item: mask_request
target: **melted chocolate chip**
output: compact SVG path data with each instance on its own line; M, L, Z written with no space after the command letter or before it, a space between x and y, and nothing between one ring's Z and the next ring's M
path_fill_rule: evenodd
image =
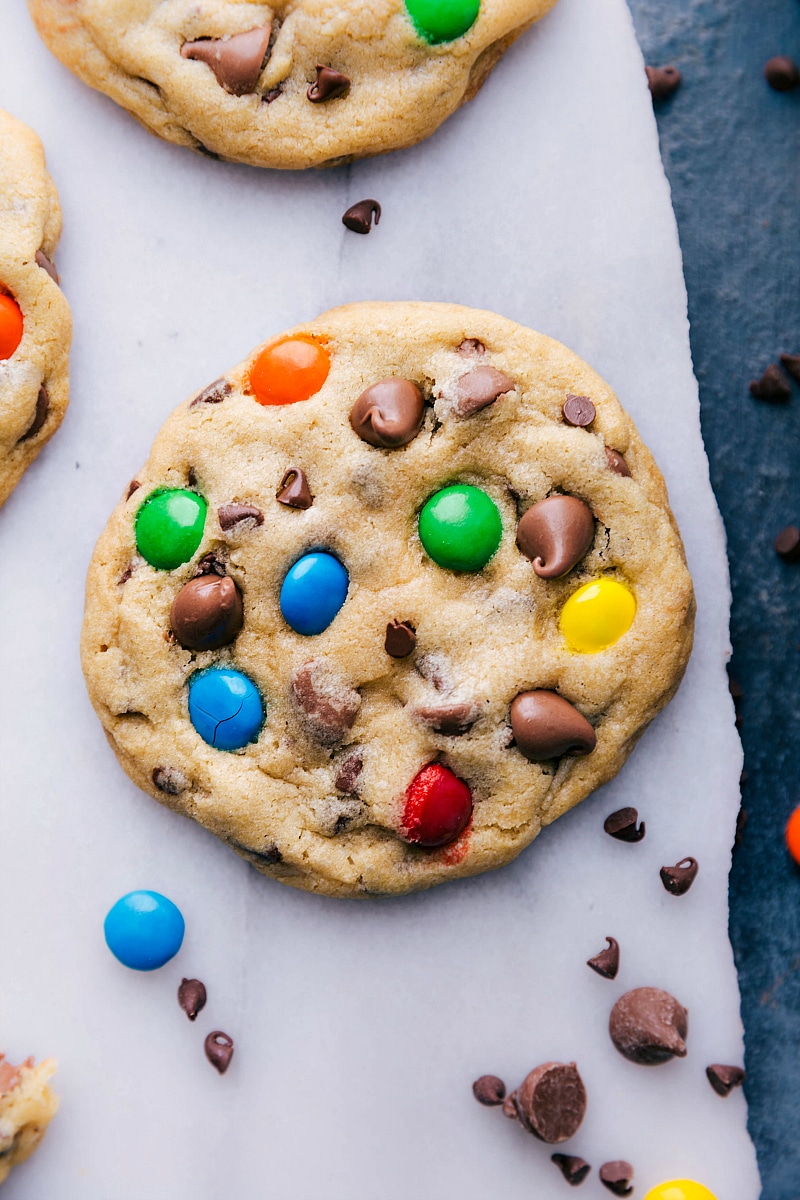
M394 658L401 659L406 657L413 652L417 640L414 626L409 623L392 620L386 627L384 647L387 654Z
M499 1078L492 1075L485 1075L478 1078L472 1085L473 1094L478 1102L486 1106L497 1106L502 1104L506 1094L505 1083Z
M645 69L650 90L654 101L660 102L673 95L680 86L682 81L682 74L675 66L669 65L664 67L645 66Z
M590 508L578 497L567 495L552 495L528 508L517 526L516 540L519 548L532 562L534 571L541 578L549 579L561 577L572 569L587 553L594 539L594 517Z
M568 701L554 692L546 690L534 690L521 693L515 697L510 708L511 729L518 749L529 761L543 761L560 757L565 754L584 755L592 752L597 744L595 731L583 715Z
M585 1180L591 1169L591 1165L581 1157L556 1153L551 1156L551 1161L558 1166L565 1180L572 1186L578 1186Z
M482 356L485 352L485 345L479 340L475 338L464 338L457 348L457 352L464 356Z
M751 381L749 388L750 392L754 398L769 403L787 403L791 397L791 386L787 377L777 364L770 364L765 370L760 379Z
M638 814L637 809L630 807L625 807L609 815L604 822L604 831L615 839L630 843L637 843L645 837L646 827L643 821L637 828Z
M351 84L349 77L329 67L317 64L316 69L316 80L307 88L307 98L313 103L323 103L332 99L343 96L349 91Z
M800 85L800 71L797 65L790 57L781 55L770 58L764 66L764 75L770 87L779 92L788 91Z
M745 1072L741 1067L718 1064L712 1064L706 1068L706 1074L710 1084L716 1093L724 1098L728 1096L733 1089L741 1085L745 1078Z
M343 224L351 231L365 235L370 232L374 217L374 224L378 226L381 215L381 205L376 200L366 199L356 203L347 209L342 218Z
M186 775L178 769L170 767L155 767L151 776L154 786L163 793L170 795L178 795L189 788L191 782Z
M455 736L467 732L477 720L481 712L475 702L467 701L429 706L417 706L413 711L413 716L423 724L428 726L436 732L449 736Z
M190 403L190 408L203 404L215 404L223 402L232 392L232 387L224 378L220 378L208 386L196 396Z
M456 385L456 402L454 410L459 417L469 417L491 405L501 396L515 390L516 384L510 377L490 365L482 365L474 368L459 378Z
M221 529L226 532L243 522L252 521L254 526L259 526L263 524L264 520L263 514L260 509L252 505L236 503L229 503L218 508L217 516Z
M378 448L398 448L412 441L421 428L424 414L424 405L422 393L418 386L410 380L394 377L378 381L365 390L356 401L350 412L350 424L361 439Z
M587 965L604 978L611 980L615 979L618 973L620 960L619 943L612 937L605 937L609 946L587 961Z
M31 424L19 440L21 442L31 439L38 434L46 422L50 406L49 396L46 388L43 384L39 390L37 397L34 414Z
M780 354L780 362L790 376L800 383L800 354Z
M313 505L313 497L310 491L305 473L299 468L289 467L284 473L280 484L280 488L276 496L278 502L288 507L305 510Z
M609 1021L610 1037L617 1050L630 1061L642 1065L659 1065L675 1057L685 1057L688 1022L688 1013L673 996L662 990L643 986L628 992L614 1004Z
M620 476L627 477L631 477L631 472L622 454L613 449L606 447L605 452L609 469Z
M592 423L596 416L596 408L589 397L569 394L562 408L562 414L566 423L578 427L586 427Z
M194 1021L201 1010L205 1007L207 1000L207 994L205 986L200 980L183 978L178 990L178 1000L180 1006L186 1014L190 1021Z
M697 861L691 857L686 857L674 866L662 867L660 871L660 876L665 889L673 895L678 896L684 895L691 887L697 875L699 868Z
M230 577L207 574L191 580L178 592L171 607L170 618L171 628L183 648L204 651L217 649L232 642L243 626L243 605L240 591Z
M263 66L271 34L271 23L265 26L256 28L224 38L208 38L185 43L181 49L182 57L203 62L210 68L220 86L234 95L240 96L254 92Z
M138 480L132 479L129 484L126 493L125 498L126 502L141 486Z
M322 658L311 660L300 667L294 674L290 687L291 699L302 717L309 736L322 746L333 747L342 741L353 726L361 704L360 694Z
M221 1031L212 1031L206 1038L204 1044L205 1054L209 1061L221 1075L225 1073L229 1066L234 1052L233 1038Z
M632 1181L634 1173L632 1165L622 1159L605 1163L599 1168L599 1174L600 1180L609 1191L616 1196L630 1196L633 1191Z
M787 561L793 562L800 560L800 530L797 526L789 525L778 534L774 541L774 548L779 555Z
M363 768L363 758L361 750L355 750L347 755L339 765L334 780L336 789L344 794L352 795L357 793Z
M53 261L46 255L42 249L36 251L35 260L38 266L45 271L56 284L60 284L60 279L59 274Z
M532 1071L511 1097L517 1117L525 1129L544 1142L556 1144L567 1140L577 1132L585 1114L587 1101L585 1088L575 1063L565 1064L551 1062L543 1064Z

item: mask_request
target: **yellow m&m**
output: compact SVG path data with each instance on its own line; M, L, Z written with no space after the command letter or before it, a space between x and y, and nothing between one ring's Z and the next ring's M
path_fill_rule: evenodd
M575 651L589 654L601 651L612 645L629 630L636 612L636 600L628 587L607 576L581 586L566 602L560 616L560 628L570 648Z
M657 1185L646 1194L644 1200L717 1200L711 1191L703 1185L690 1180L674 1180Z

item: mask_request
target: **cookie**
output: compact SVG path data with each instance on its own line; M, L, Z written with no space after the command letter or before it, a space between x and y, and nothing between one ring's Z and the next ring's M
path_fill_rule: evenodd
M547 825L617 773L643 730L678 687L691 650L694 605L691 582L661 474L613 392L584 362L555 341L490 313L447 304L363 302L334 310L256 349L251 357L178 407L160 432L145 465L126 489L96 548L88 575L82 658L90 697L125 771L156 799L206 826L266 874L294 886L338 896L411 891L507 864Z
M463 103L475 95L497 61L520 33L552 7L556 0L377 0L367 6L357 0L300 0L294 4L231 3L226 0L136 0L29 0L29 7L42 38L55 55L88 84L111 97L157 135L211 156L265 167L290 168L331 165L412 145L428 136Z
M41 142L32 130L6 113L0 110L0 505L4 502L24 472L60 424L68 403L68 358L72 327L70 308L58 284L58 276L53 259L61 231L61 211L55 186L47 171Z
M6 1179L12 1167L24 1162L37 1147L58 1107L58 1100L49 1086L49 1081L56 1068L54 1060L46 1060L35 1067L33 1058L29 1058L18 1067L11 1065L0 1052L0 1185Z

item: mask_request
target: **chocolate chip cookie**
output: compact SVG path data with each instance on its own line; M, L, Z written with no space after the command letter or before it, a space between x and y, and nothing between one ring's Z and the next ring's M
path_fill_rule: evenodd
M54 1060L46 1060L35 1067L33 1057L18 1066L12 1066L0 1052L0 1185L6 1179L12 1167L25 1161L37 1147L58 1107L58 1100L49 1086L49 1081L56 1068Z
M337 896L408 892L509 862L548 824L617 773L646 725L676 691L691 649L694 605L691 582L661 474L613 392L588 366L562 345L498 316L449 304L365 303L336 309L257 348L248 359L178 407L157 437L147 463L128 486L99 541L89 570L82 653L89 694L125 771L155 799L201 822L262 871L290 885Z
M55 186L46 169L43 148L35 132L0 109L0 505L5 501L21 476L59 426L68 403L68 357L72 331L70 308L61 290L53 258L61 231L61 211Z
M329 165L412 145L428 136L463 103L475 95L497 61L521 32L551 8L556 0L376 0L367 6L358 0L301 0L291 3L168 0L28 0L31 12L45 44L79 77L129 110L142 124L163 138L215 157L267 167L294 168Z

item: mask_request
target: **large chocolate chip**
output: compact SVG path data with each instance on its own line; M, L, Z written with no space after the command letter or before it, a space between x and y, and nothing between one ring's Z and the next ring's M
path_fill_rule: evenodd
M345 75L329 67L317 63L316 70L316 80L307 88L307 98L313 103L322 103L335 98L343 96L349 91L351 80Z
M417 639L415 629L410 623L393 620L387 624L384 645L386 653L395 658L401 659L407 657L415 648Z
M271 34L271 24L224 38L210 38L184 43L180 52L184 58L198 60L209 66L220 85L233 95L240 96L254 92L262 69Z
M417 706L413 711L413 716L423 724L444 735L455 736L467 732L476 721L481 712L479 708L473 701L465 701L429 706Z
M489 365L482 365L474 368L459 378L456 385L456 402L454 410L459 417L469 417L492 404L501 396L515 390L516 383L504 373Z
M609 946L587 961L587 965L604 978L612 980L616 978L619 969L620 955L618 942L612 937L605 937Z
M605 453L609 469L615 473L623 477L631 477L631 473L625 459L622 454L615 450L605 446Z
M510 712L511 727L517 747L524 756L531 761L542 761L560 757L565 754L584 755L592 752L597 744L595 731L583 715L568 701L554 692L546 690L535 690L521 693L512 701Z
M364 235L370 232L374 217L374 224L378 226L381 215L381 205L376 200L366 199L356 203L347 209L342 218L343 224L351 231Z
M587 1100L585 1088L575 1063L565 1064L549 1062L539 1066L530 1073L511 1097L517 1117L525 1129L544 1142L556 1144L567 1140L576 1133L585 1115Z
M688 892L696 877L700 866L695 859L687 856L674 866L661 867L660 875L664 888L673 895L680 896Z
M599 1177L604 1186L615 1196L628 1196L632 1194L633 1190L632 1182L634 1173L632 1165L624 1160L618 1160L605 1163L599 1168Z
M645 69L649 88L654 101L662 101L672 95L679 87L682 81L682 75L678 68L672 65L661 67L655 67L647 65Z
M226 532L245 521L252 521L254 526L259 526L263 524L264 520L263 514L260 509L252 505L236 503L229 503L218 508L218 519L221 529Z
M233 1038L221 1031L213 1031L207 1035L204 1045L206 1057L221 1075L227 1070L233 1055L234 1049Z
M38 266L45 271L56 284L60 284L60 279L59 274L53 261L41 249L36 251L35 260Z
M788 91L800 85L800 70L797 65L790 57L781 55L770 58L764 66L764 75L771 88L780 92Z
M800 560L800 529L796 526L790 525L781 530L774 540L774 549L784 560L792 562Z
M478 1078L472 1085L473 1094L480 1104L487 1106L496 1106L502 1104L506 1094L505 1084L500 1078L492 1075L485 1075Z
M800 383L800 354L780 354L780 361L785 369L796 381Z
M706 1074L710 1084L716 1093L723 1097L727 1097L733 1089L741 1085L745 1078L745 1072L741 1067L719 1064L712 1064L706 1068Z
M280 489L276 496L278 502L288 507L305 510L312 506L313 498L304 472L300 468L289 467L283 474L280 485Z
M609 815L604 822L604 831L615 839L630 843L635 843L640 841L644 838L646 831L645 821L640 823L637 828L638 812L634 807L625 807Z
M787 403L791 397L791 386L788 379L784 373L774 362L766 368L760 379L751 381L749 389L754 398L769 403Z
M518 547L532 562L534 571L539 577L547 579L557 578L569 572L589 550L594 538L594 519L591 509L578 497L567 495L551 495L528 509L518 523L516 538Z
M585 1180L591 1169L590 1163L578 1156L555 1153L551 1157L551 1161L558 1166L565 1180L572 1186L578 1186Z
M180 1006L186 1014L190 1021L194 1021L201 1010L205 1007L207 1000L207 994L205 986L200 980L183 978L178 990L178 1000Z
M612 1042L620 1053L631 1062L643 1065L656 1065L664 1063L675 1057L685 1057L688 1022L687 1010L671 995L665 991L649 987L641 987L628 992L617 1001L610 1014L609 1031Z
M569 394L562 408L562 414L566 423L578 427L585 427L591 424L596 416L595 406L589 397Z
M309 734L316 742L327 747L332 747L340 743L352 728L361 704L361 698L358 692L323 659L319 658L303 664L294 674L290 688L291 698L302 717Z
M357 749L348 754L339 764L334 780L337 790L348 795L357 794L363 767L363 758L361 750Z
M189 406L194 407L203 404L214 404L221 403L232 391L231 385L223 378L219 378L204 389L194 397Z
M356 401L350 412L350 424L359 437L370 445L381 448L396 448L411 442L419 431L423 422L424 404L421 390L410 380L394 377L378 381L365 390Z
M203 651L216 649L233 641L242 627L243 621L243 607L241 594L232 578L211 573L199 576L185 585L176 596L173 602L170 615L171 627L178 641L184 648Z
M39 390L36 403L33 420L26 431L19 440L21 442L31 439L41 430L47 419L49 412L50 405L49 396L46 388L43 384Z

